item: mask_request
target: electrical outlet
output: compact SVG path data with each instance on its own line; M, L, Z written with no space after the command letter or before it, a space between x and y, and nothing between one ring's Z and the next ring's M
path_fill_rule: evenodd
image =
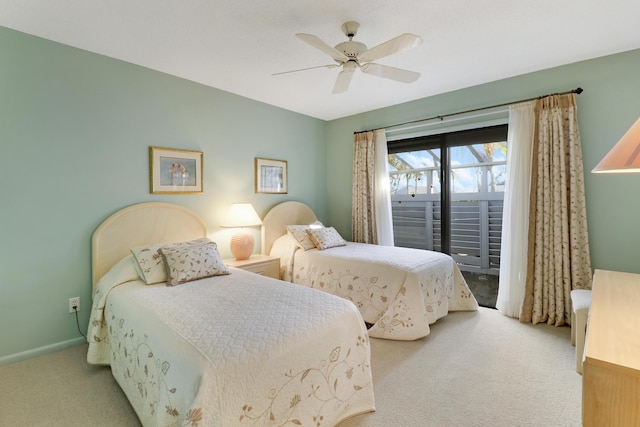
M72 297L74 298L69 298L69 313L73 313L77 311L80 311L80 297ZM76 307L75 309L74 311L74 307Z

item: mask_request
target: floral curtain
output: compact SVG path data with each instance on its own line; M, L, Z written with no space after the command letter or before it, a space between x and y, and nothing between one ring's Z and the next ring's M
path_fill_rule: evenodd
M592 276L587 226L583 168L575 95L566 96L552 95L536 101L536 129L534 137L529 216L526 286L520 321L534 323L545 322L559 326L570 323L571 306L570 293L572 289L590 289Z
M389 183L388 178L387 142L384 130L356 133L354 137L354 151L352 201L352 241L359 242L393 246L393 233Z

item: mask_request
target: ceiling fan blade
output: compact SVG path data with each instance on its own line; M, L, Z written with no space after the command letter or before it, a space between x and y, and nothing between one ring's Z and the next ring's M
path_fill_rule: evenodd
M374 63L369 63L361 66L361 70L365 73L389 79L401 82L408 83L414 82L416 80L420 77L420 73L407 70Z
M405 33L372 48L358 55L358 60L361 62L370 62L390 55L399 52L412 48L423 43L422 38L416 35L408 33Z
M339 74L336 80L332 93L335 94L341 93L346 91L349 87L356 67L356 63L352 61L343 64L343 70Z
M299 33L295 36L303 41L327 54L337 61L341 63L348 61L349 59L345 54L332 47L326 43L316 36L302 33Z
M300 69L293 70L282 72L275 73L271 74L273 76L286 74L304 71L316 69L321 68L335 68L339 66L339 64L327 64L329 65L324 65L311 67Z

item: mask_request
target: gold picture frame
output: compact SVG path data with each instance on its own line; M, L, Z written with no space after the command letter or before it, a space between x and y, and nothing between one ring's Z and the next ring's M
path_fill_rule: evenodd
M203 193L203 152L190 150L167 148L151 146L149 151L150 155L150 190L152 194L198 194Z
M288 165L286 160L280 160L260 158L255 158L255 193L282 194L288 194L288 174L287 167Z

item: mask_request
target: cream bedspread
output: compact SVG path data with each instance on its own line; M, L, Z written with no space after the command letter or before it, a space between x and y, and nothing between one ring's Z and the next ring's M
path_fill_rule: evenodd
M299 248L291 236L285 235L275 241L270 255L281 256L281 276L284 280L314 288L348 299L356 305L365 321L372 325L369 330L369 337L403 340L412 340L427 336L430 332L430 325L450 311L477 310L478 304L454 260L450 256L437 252L407 248L383 246L350 242L345 246L331 248L322 251L315 249L306 251Z
M127 257L112 269L96 286L89 333L88 363L110 365L114 376L126 394L144 425L170 426L295 425L333 426L346 417L374 409L368 337L361 317L352 303L321 292L296 286L232 268L232 274L200 280L173 287L162 284L149 286L138 280L132 260Z

